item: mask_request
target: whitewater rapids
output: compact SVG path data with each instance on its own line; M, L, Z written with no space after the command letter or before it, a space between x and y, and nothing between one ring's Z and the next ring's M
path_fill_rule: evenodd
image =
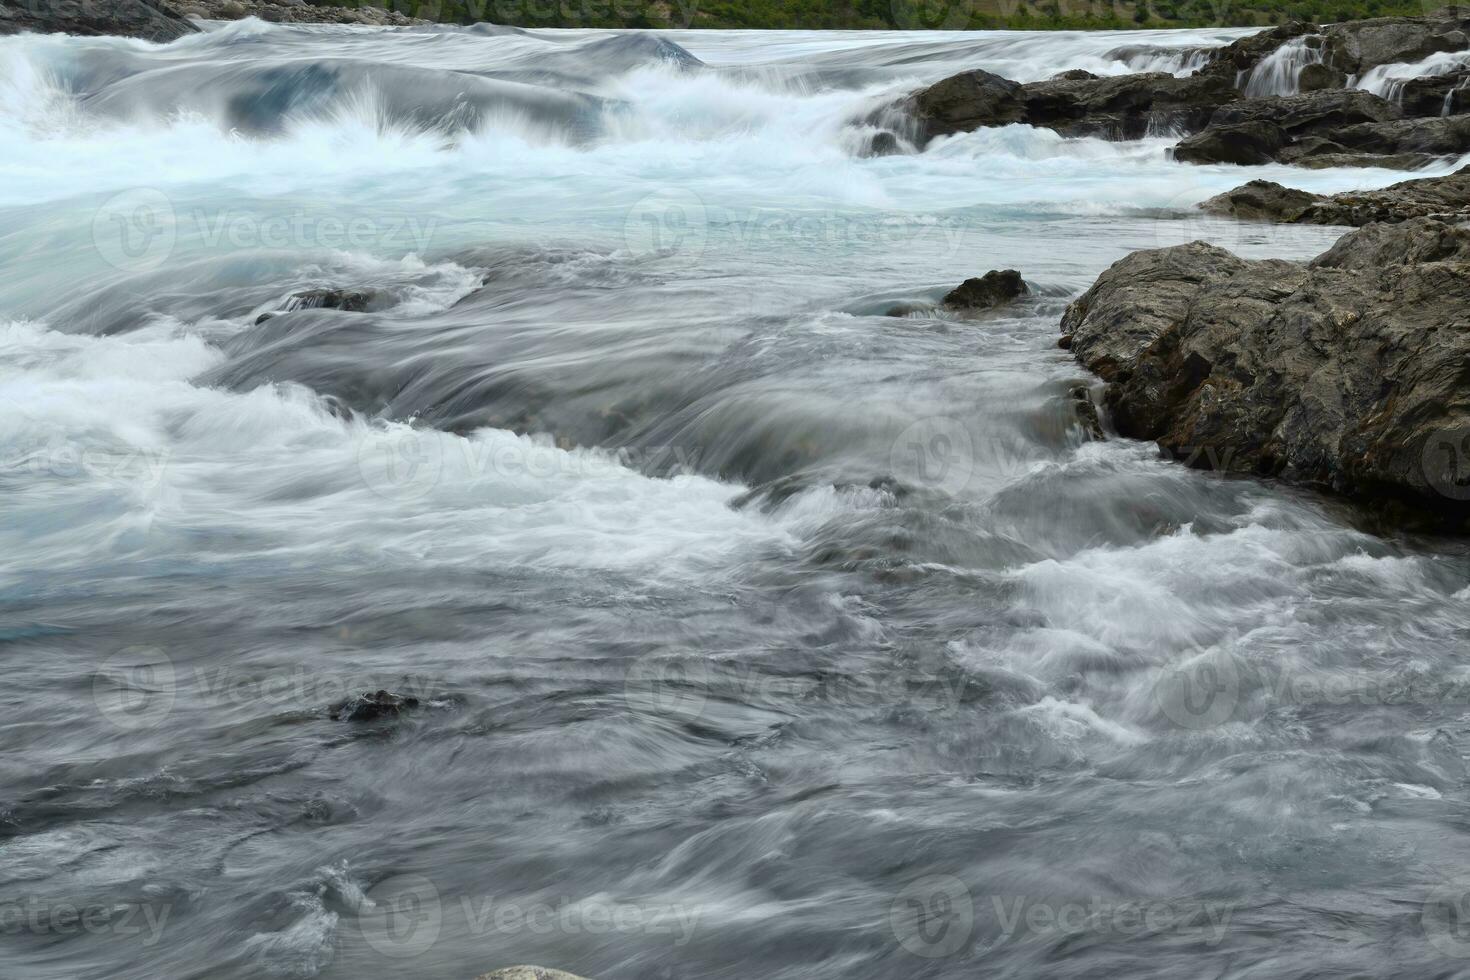
M1256 175L1323 192L1389 184L1403 173L1183 166L1166 159L1167 138L1113 144L1014 126L947 138L920 154L863 158L864 118L899 94L972 66L1027 81L1068 69L1187 72L1242 31L1075 33L607 32L289 27L243 21L169 44L37 36L0 39L0 635L7 663L0 761L0 974L8 980L405 976L459 980L506 963L541 962L601 979L1452 975L1470 949L1432 910L1464 866L1470 554L1462 543L1371 534L1345 506L1296 490L1188 469L1135 442L1087 440L1072 391L1093 384L1055 343L1064 304L1128 251L1204 238L1251 257L1311 257L1340 229L1239 224L1200 216L1191 205ZM1021 269L1034 296L981 321L922 312L958 282L995 267ZM417 710L381 725L331 720L335 700L379 687L420 698ZM285 308L292 294L325 287L369 293L367 312Z

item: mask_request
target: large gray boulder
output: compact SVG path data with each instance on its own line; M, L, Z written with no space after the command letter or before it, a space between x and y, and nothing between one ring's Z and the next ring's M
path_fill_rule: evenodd
M1392 17L1346 22L1335 25L1325 31L1324 62L1348 74L1361 74L1381 65L1419 61L1435 53L1465 50L1470 43L1465 32L1470 22L1457 17L1437 17L1415 18Z
M84 36L126 36L156 42L167 42L198 31L197 27L182 16L178 10L164 0L6 0L0 6L0 35L23 32L62 33Z
M1407 180L1378 190L1344 192L1332 195L1322 195L1288 188L1271 181L1255 180L1204 201L1200 207L1204 212L1248 220L1261 220L1284 223L1362 226L1377 222L1399 222L1418 217L1470 218L1470 165L1443 177Z
M946 78L918 92L905 103L920 128L918 143L923 144L939 136L1016 123L1024 121L1025 113L1020 96L1021 84L986 71L977 69Z
M1155 441L1173 456L1232 472L1268 475L1349 496L1395 516L1470 531L1470 293L1470 224L1419 217L1396 224L1375 224L1351 233L1311 263L1242 259L1205 242L1133 253L1113 265L1066 311L1062 326L1076 359L1109 382L1104 400L1119 434Z

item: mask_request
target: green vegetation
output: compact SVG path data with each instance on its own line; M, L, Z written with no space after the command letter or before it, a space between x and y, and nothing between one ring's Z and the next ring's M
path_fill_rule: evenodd
M808 0L310 0L325 5L390 7L411 16L457 23L489 22L530 28L585 27L797 29L1136 29L1142 27L1222 27L1267 26L1294 20L1334 22L1393 15L1424 15L1429 7L1411 0L1110 0Z

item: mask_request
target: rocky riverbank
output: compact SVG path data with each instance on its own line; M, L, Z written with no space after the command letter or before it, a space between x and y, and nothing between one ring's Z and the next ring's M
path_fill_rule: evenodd
M62 33L84 36L119 35L157 42L167 42L197 31L199 29L170 4L161 0L117 0L105 4L89 0L24 0L24 2L0 4L0 35L23 32Z
M1370 166L1412 170L1470 150L1470 10L1457 9L1422 18L1385 18L1328 26L1294 23L1242 39L1209 53L1207 63L1186 78L1157 72L1101 78L1074 69L1045 81L1022 84L977 68L948 78L912 94L870 120L895 125L895 138L921 150L938 138L981 128L1021 123L1052 129L1064 135L1124 140L1169 133L1183 137L1172 153L1180 162L1254 164L1277 162L1309 167ZM1438 57L1444 61L1418 66L1419 61Z
M109 35L133 37L156 42L167 42L200 30L195 20L231 20L253 17L277 23L329 23L374 26L403 26L429 22L411 18L400 13L371 6L351 8L301 0L120 0L104 3L90 0L28 0L24 2L0 4L0 35L22 32L59 33L87 36Z
M1332 195L1320 195L1286 187L1271 181L1255 180L1207 200L1200 205L1201 211L1222 216L1285 223L1361 226L1376 222L1399 222L1418 217L1432 217L1470 219L1470 165L1446 177L1407 180L1379 190L1345 192Z
M176 6L187 16L218 20L233 20L253 16L270 22L287 23L327 23L372 26L406 26L429 21L409 17L399 12L372 6L365 6L353 8L303 0L175 0Z
M1421 217L1394 224L1378 223L1350 233L1313 261L1246 260L1203 242L1132 253L1109 268L1066 312L1061 326L1076 359L1107 382L1105 401L1113 427L1124 436L1156 441L1167 454L1196 467L1271 476L1341 494L1402 519L1460 531L1470 530L1470 489L1464 466L1470 450L1470 223Z

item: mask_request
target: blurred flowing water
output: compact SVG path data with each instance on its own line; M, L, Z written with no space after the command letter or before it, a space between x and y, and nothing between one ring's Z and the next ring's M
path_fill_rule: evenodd
M0 976L9 978L468 977L501 964L536 961L600 978L817 978L1113 976L1451 976L1468 970L1455 882L1466 861L1468 551L1461 542L1370 535L1343 506L1299 490L1192 470L1132 441L1087 439L1072 391L1094 384L1055 343L1063 306L1127 251L1205 238L1250 256L1311 257L1341 230L1235 224L1197 216L1193 203L1257 175L1320 191L1390 184L1393 172L1184 167L1166 160L1167 137L1117 145L1014 126L950 138L919 154L863 158L864 118L903 92L971 66L1032 80L1066 69L1187 71L1237 31L1090 34L674 33L281 27L246 21L160 47L121 39L0 39L0 636L7 668L0 748ZM961 279L1010 266L1034 293L1006 311L964 320L932 308ZM381 688L420 698L403 718L332 720L340 698ZM293 294L321 287L367 292L366 311L282 311Z

